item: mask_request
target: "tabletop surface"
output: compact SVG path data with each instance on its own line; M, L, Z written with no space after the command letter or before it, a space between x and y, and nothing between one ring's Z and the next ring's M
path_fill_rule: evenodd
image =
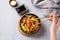
M29 37L24 36L21 34L19 32L17 27L18 19L22 17L16 12L15 8L11 7L9 4L9 0L0 0L0 40L50 40L50 34L49 30L51 25L51 22L49 21L45 22L41 24L43 26L40 27L40 31L37 33ZM23 4L27 5L28 9L29 7L29 12L35 14L39 17L43 17L44 14L46 14L45 11L43 11L37 8L32 5L31 0L18 0L16 1L20 4L19 5ZM60 40L60 30L59 32L60 28L60 26L57 31L57 39Z

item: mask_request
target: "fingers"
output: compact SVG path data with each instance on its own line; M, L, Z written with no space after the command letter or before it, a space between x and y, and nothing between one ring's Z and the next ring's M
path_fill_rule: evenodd
M58 21L58 17L54 14L51 13L49 19L51 21L54 23L57 23Z
M55 22L57 18L56 19L56 15L53 15L53 22Z
M58 17L55 15L53 15L53 23L58 23Z
M49 19L51 22L53 18L53 15L55 14L51 13Z

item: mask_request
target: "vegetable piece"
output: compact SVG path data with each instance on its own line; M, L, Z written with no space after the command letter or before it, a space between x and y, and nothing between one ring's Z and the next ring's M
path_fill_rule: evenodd
M24 25L23 24L22 22L21 25L22 29L26 32L27 31Z

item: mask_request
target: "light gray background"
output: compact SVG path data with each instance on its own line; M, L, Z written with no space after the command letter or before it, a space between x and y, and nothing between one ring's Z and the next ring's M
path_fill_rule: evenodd
M20 34L17 28L17 24L19 17L20 19L20 14L19 16L15 9L10 6L9 4L9 0L0 0L0 40L50 40L50 34L49 30L51 25L51 22L48 21L44 23L43 22L40 30L37 34L30 36L32 37L26 37ZM23 4L23 2L26 6L27 4L28 9L29 7L30 12L35 14L39 16L39 17L43 17L44 14L46 14L44 9L44 11L43 11L39 9L34 7L31 2L31 0L18 0L16 1L20 4ZM60 30L59 32L60 28L59 26L57 33L57 36L58 40L60 40Z

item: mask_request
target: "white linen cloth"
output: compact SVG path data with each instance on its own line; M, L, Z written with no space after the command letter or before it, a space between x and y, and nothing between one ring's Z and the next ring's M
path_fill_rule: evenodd
M31 0L31 1L34 6L39 8L45 11L46 14L48 11L48 14L52 12L57 13L57 12L60 13L60 0Z

